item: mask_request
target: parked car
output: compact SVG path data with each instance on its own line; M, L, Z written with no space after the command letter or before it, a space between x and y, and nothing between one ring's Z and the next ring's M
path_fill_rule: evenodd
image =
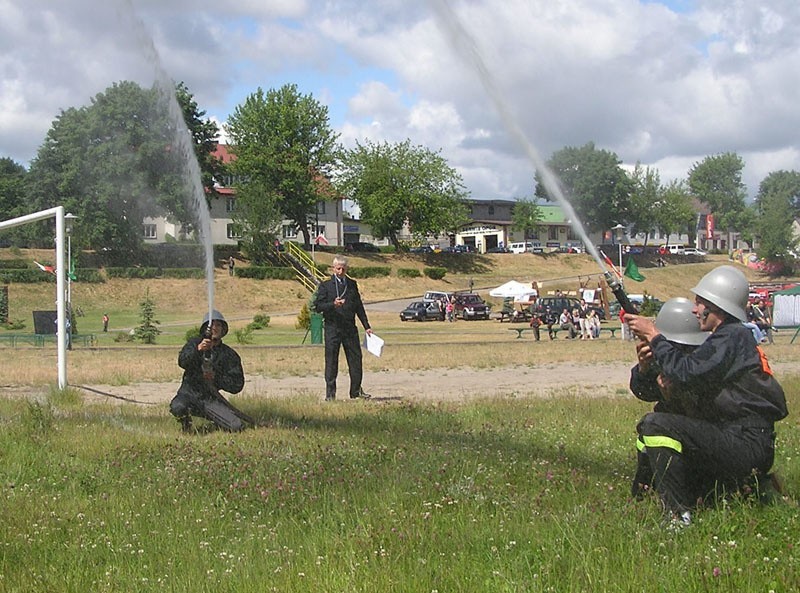
M434 303L440 300L445 301L451 299L454 293L441 291L430 290L426 291L422 299L426 303Z
M580 299L575 297L561 296L562 297L552 296L543 296L539 298L534 306L537 311L543 311L548 307L557 314L560 314L565 308L571 311L576 308L580 308ZM589 304L589 307L594 310L600 320L606 320L605 310L601 307Z
M489 305L478 295L474 293L461 293L454 296L454 307L455 315L465 320L476 319L489 319L491 311Z
M689 248L685 248L683 251L683 255L685 255L706 256L707 252L701 250L696 248L690 247Z
M372 243L366 242L354 242L348 243L345 247L345 251L356 252L380 253L380 248Z
M410 253L425 254L434 253L434 248L429 245L424 245L420 246L411 247L409 250Z
M400 320L405 321L414 320L412 321L442 320L443 315L438 306L435 302L426 303L422 301L412 301L400 314Z
M467 245L457 245L445 247L442 251L444 253L470 253L472 252L471 248Z
M486 253L508 253L510 252L508 248L504 247L500 247L498 246L499 247L494 247L486 249Z

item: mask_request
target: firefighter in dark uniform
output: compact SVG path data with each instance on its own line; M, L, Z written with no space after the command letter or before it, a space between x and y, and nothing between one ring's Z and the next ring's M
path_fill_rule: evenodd
M337 254L332 261L333 274L331 279L323 282L318 287L314 305L315 310L323 315L324 323L326 401L335 400L340 348L343 346L349 369L350 385L350 399L370 397L362 390L362 354L358 330L355 321L357 316L368 335L372 333L356 281L346 276L348 261L346 257Z
M674 385L660 373L658 365L653 362L653 355L649 342L637 341L636 348L639 363L631 369L630 389L637 398L643 401L655 403L653 412L679 414L696 418L714 419L713 404L701 406L696 393L676 390ZM686 298L679 297L668 300L664 303L655 319L655 325L664 337L686 353L690 352L703 343L710 334L701 330L698 320L693 313L694 304ZM637 469L632 484L632 495L639 500L651 488L653 473L641 433L640 433L637 440ZM695 491L705 494L704 485L698 485Z
M774 423L787 416L787 407L783 390L775 378L762 349L756 344L751 331L743 325L749 289L748 283L741 271L725 264L706 274L692 290L695 295L694 312L702 330L712 332L704 343L688 354L669 341L658 329L652 319L633 315L625 317L634 334L650 344L654 362L675 390L696 393L700 406L713 411L714 418L696 418L678 414L654 412L643 417L638 428L653 471L653 485L670 515L677 524L690 524L692 508L696 505L690 475L701 473L726 488L736 488L752 478L766 480L773 463L775 442Z
M226 431L237 432L245 428L246 418L220 394L219 389L231 393L238 393L243 389L245 380L240 356L230 347L221 341L228 331L228 325L221 313L215 309L211 314L211 322L209 326L209 314L205 315L198 337L189 339L180 352L178 358L178 364L184 371L182 382L176 395L170 403L170 411L180 422L184 431L189 432L192 427L192 416L204 417Z

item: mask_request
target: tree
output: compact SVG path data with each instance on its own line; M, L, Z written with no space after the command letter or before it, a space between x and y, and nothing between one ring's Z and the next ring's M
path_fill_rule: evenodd
M689 232L694 224L697 214L692 202L692 198L684 180L673 180L659 190L659 194L656 225L658 229L668 236L675 233Z
M235 109L225 125L236 159L232 164L232 170L241 181L237 185L237 206L240 210L240 219L249 240L254 242L273 232L276 221L271 220L276 211L292 221L302 233L306 247L312 241L308 225L314 220L318 203L328 187L328 177L335 163L338 137L329 126L328 109L310 95L300 95L295 85L285 85L279 89L265 92L260 88Z
M525 241L536 232L542 220L542 213L537 203L531 200L522 199L515 202L512 211L512 224L513 228L524 232Z
M621 221L627 221L631 189L631 180L620 166L621 162L615 153L596 149L592 141L581 147L567 147L554 153L547 164L550 170L558 177L565 195L572 205L581 223L588 231L600 231L609 229ZM552 201L556 197L550 195L537 171L535 196Z
M798 240L794 235L792 223L797 216L797 207L800 200L800 173L793 171L776 171L771 173L761 182L755 203L757 214L756 226L759 242L757 254L769 263L777 263L787 266L792 258L789 252L797 249Z
M726 153L707 157L701 162L695 163L689 173L688 182L690 190L698 199L709 207L711 213L716 216L720 226L730 231L735 229L734 223L736 215L745 209L746 189L742 181L743 160L735 153Z
M25 204L25 191L24 184L27 171L25 167L9 158L0 158L0 219L4 220L23 215L22 208Z
M165 96L158 88L144 89L134 82L125 81L115 84L92 98L91 105L62 111L53 123L31 166L30 202L40 210L59 204L78 216L74 238L81 246L105 250L110 248L127 261L142 244L143 217L167 215L188 226L199 217L191 208L191 188L186 179L188 171L185 156L175 149L175 136L181 128L171 117ZM205 138L214 124L200 121L199 115L187 122L192 137ZM190 112L194 103L185 87L180 85L179 90ZM39 232L40 237L51 235ZM201 150L208 150L205 143Z
M157 326L160 322L155 319L155 301L149 296L149 289L147 289L144 297L140 304L140 316L141 324L134 329L134 338L139 341L145 344L155 344L157 336L162 332Z
M628 223L632 225L632 234L645 233L645 246L649 235L659 228L658 220L664 196L664 189L661 185L659 171L648 167L643 167L638 162L630 176L631 182L631 192L629 200L629 206Z
M215 122L209 119L203 119L207 111L201 111L185 83L181 82L176 85L175 95L178 103L183 113L184 120L192 138L196 156L201 173L203 187L207 189L209 197L217 194L214 190L215 180L220 180L225 172L225 165L214 156L219 136L219 128Z
M419 237L454 231L467 221L466 193L460 177L441 155L421 146L412 146L409 140L396 144L375 144L369 141L343 153L342 166L336 178L336 187L359 206L362 220L371 226L373 235L387 238L395 247L399 247L398 233L406 223L413 234Z

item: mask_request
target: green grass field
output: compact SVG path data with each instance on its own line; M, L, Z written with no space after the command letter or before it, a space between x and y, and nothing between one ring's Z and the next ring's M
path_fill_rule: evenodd
M32 347L4 348L4 384L30 385L30 396L0 399L0 592L308 592L485 592L796 591L800 586L800 517L795 499L800 484L800 432L794 415L780 423L776 467L787 485L787 498L767 507L740 496L696 513L694 525L677 533L664 529L657 500L631 501L629 487L635 463L634 426L647 407L613 388L587 399L556 388L548 396L419 402L392 400L326 404L310 394L291 398L239 398L236 403L265 425L236 435L204 430L194 435L181 435L164 406L84 402L79 390L41 390L55 379L53 353ZM576 345L562 341L541 349L516 339L499 322L401 324L394 314L375 314L373 324L408 344L386 354L380 364L403 369L523 365L533 369L555 360L633 364L632 348L616 339ZM178 378L174 359L184 330L198 322L205 305L202 290L195 305L185 299L203 286L182 282L148 285L175 334L159 346L79 348L70 354L70 377L113 384ZM304 331L295 329L292 309L306 297L287 283L251 284L220 278L218 291L224 311L244 324L253 312L266 311L274 320L259 339L299 342ZM319 347L283 348L242 347L248 373L322 375ZM90 324L108 309L113 323L136 318L136 303L146 284L132 281L124 285L75 288ZM425 281L398 286L396 280L361 282L364 292L378 301L389 295L413 296ZM768 352L775 362L798 361L786 331ZM14 289L12 307L39 307L50 297ZM800 376L781 376L791 411L797 409ZM480 286L498 285L521 271L498 270L481 277ZM680 295L704 270L672 272ZM659 297L669 297L666 286L648 277ZM453 275L452 287L469 277ZM37 375L35 366L53 366Z

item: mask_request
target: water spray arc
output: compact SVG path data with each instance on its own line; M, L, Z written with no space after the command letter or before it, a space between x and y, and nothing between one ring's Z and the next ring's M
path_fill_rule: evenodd
M186 166L184 178L190 189L189 211L197 215L197 228L204 253L207 285L208 317L212 318L214 307L214 263L213 244L211 232L211 218L204 188L202 184L202 175L194 149L194 141L185 121L183 113L177 99L174 82L164 70L159 54L144 24L137 16L130 1L123 2L123 18L128 21L144 51L147 61L154 69L156 85L168 110L169 119L173 126L173 148L177 150Z
M519 124L512 115L511 110L500 91L499 87L481 54L477 42L467 30L458 16L451 8L449 0L433 0L432 4L441 30L445 33L456 52L475 72L492 102L506 129L524 150L530 161L539 173L549 194L555 198L564 211L573 228L581 239L587 250L600 267L611 290L625 311L631 313L635 311L622 286L621 281L608 270L596 247L590 240L574 210L564 193L556 176L546 164L533 144L528 140Z

